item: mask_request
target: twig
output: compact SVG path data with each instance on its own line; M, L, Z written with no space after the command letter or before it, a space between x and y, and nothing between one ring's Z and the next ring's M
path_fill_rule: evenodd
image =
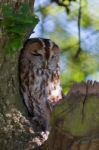
M84 43L85 41L86 40L93 36L93 35L98 34L99 34L99 30L96 30L94 31L89 34L84 38L81 40L81 43ZM67 47L61 50L65 51L68 50L69 50L77 46L78 46L79 42L75 42L74 44Z
M79 46L75 56L75 58L79 58L78 57L81 51L81 19L82 11L82 7L81 3L82 5L82 0L79 0L79 4L78 17L78 37L79 41L78 44Z

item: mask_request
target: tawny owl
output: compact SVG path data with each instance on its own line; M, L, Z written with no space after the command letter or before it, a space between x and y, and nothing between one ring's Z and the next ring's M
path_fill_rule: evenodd
M21 51L19 59L19 73L20 87L23 98L28 111L34 119L35 120L42 126L43 130L47 130L48 126L48 115L50 110L53 110L53 108L62 98L62 89L60 85L60 71L59 62L60 50L58 46L55 43L48 39L36 38L31 38L33 39L28 39L25 43L23 48Z

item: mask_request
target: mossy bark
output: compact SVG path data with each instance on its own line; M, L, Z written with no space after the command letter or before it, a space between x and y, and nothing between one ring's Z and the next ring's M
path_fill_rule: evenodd
M52 130L49 137L48 142L44 145L43 149L52 150L52 149L55 150L99 150L99 83L95 82L93 85L90 81L86 84L84 83L78 84L73 87L65 98L64 102L58 106L52 116Z
M6 44L9 37L7 35L3 28L1 28L0 31L0 149L5 150L9 149L10 150L29 150L34 148L36 144L37 144L41 144L39 140L39 137L38 140L39 142L37 143L36 138L37 140L37 135L35 135L35 131L34 133L32 122L29 119L25 110L25 107L20 96L19 90L18 79L18 60L19 54L17 51L15 54L11 55L6 54L5 51L5 44ZM13 6L16 5L17 0L4 0L3 2L2 0L1 6L4 4L9 4ZM34 0L22 0L19 2L25 3L23 2L30 4L30 7L32 10L31 3L33 4ZM0 16L2 16L2 14L0 14ZM0 17L1 20L2 17Z

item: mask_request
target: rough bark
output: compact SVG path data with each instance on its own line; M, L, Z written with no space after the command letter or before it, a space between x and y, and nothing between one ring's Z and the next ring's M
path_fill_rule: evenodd
M12 55L11 56L6 54L4 48L6 41L7 43L8 37L5 33L5 32L2 27L0 30L0 147L4 150L10 149L11 150L28 150L32 149L37 146L42 144L46 138L46 135L39 135L40 134L34 131L35 130L32 121L28 116L21 98L20 95L19 91L18 78L17 73L18 75L18 60L19 54L17 51L16 54ZM17 0L5 0L0 4L9 4L13 6L13 8L16 4ZM17 2L23 3L26 2L24 3L30 4L30 8L32 9L31 5L34 3L34 0L21 0ZM1 17L3 15L1 14L0 14Z
M78 84L73 87L65 98L64 102L59 106L56 109L52 116L52 130L49 137L48 142L44 145L43 149L52 150L99 150L99 83L95 82L94 85L92 82L88 82L87 84L84 83Z

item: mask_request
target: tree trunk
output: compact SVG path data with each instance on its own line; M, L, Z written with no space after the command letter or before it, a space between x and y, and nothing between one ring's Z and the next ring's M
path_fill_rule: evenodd
M58 106L52 116L52 130L49 137L48 142L44 145L43 150L45 149L50 150L99 150L99 83L95 82L93 85L92 82L88 82L87 84L82 83L74 86L65 98L65 100L62 104Z
M98 150L99 148L99 108L99 84L94 82L94 85L87 84L81 84L73 88L70 92L66 97L63 103L58 106L55 111L52 115L52 130L48 141L44 144L42 148L40 147L47 137L41 138L34 130L33 125L31 121L28 117L23 103L19 93L18 80L17 73L18 75L18 53L12 56L6 55L4 51L4 46L7 41L7 36L5 36L5 32L2 28L0 31L0 147L4 150L30 150L34 149L57 150ZM1 4L10 3L13 7L17 1L13 0L6 0L1 2L3 3ZM29 3L32 10L31 4L35 1L27 0L21 0L20 2L25 3Z
M5 52L4 47L8 39L7 35L6 35L4 30L1 27L0 32L0 146L2 149L3 150L8 150L6 149L13 150L29 150L34 148L36 144L37 145L40 145L42 142L42 140L38 140L40 139L36 137L38 136L34 134L33 126L31 122L27 116L24 105L20 96L19 90L18 79L18 75L17 77L18 71L18 59L19 55L18 52L15 54L10 56L10 55L5 54ZM6 1L2 1L2 5L5 4L9 4L13 6L13 8L16 4L17 0L4 0ZM33 8L30 6L33 6L34 0L21 0L20 2L29 4L31 9Z

